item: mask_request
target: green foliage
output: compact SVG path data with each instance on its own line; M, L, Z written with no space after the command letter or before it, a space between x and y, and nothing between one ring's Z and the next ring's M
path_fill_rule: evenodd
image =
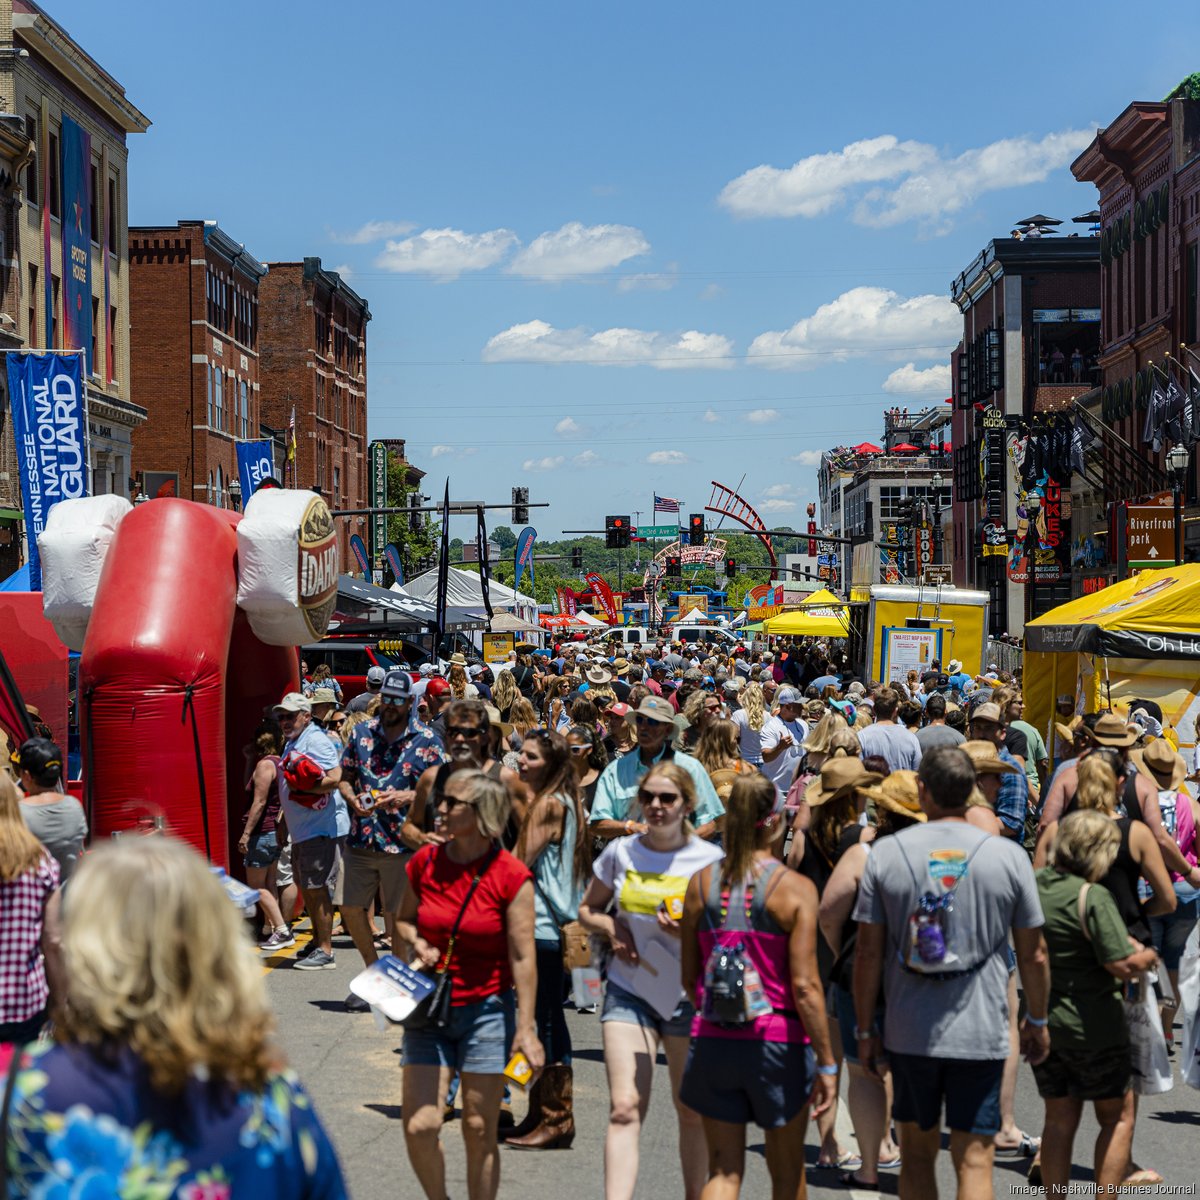
M1168 102L1175 99L1200 100L1200 72L1194 72L1182 80L1170 94L1165 98Z
M411 524L407 515L395 514L387 517L387 539L398 547L406 573L406 578L416 574L416 563L434 556L437 530L428 514L420 514ZM386 507L399 507L409 503L408 498L417 490L408 485L406 479L407 465L393 455L388 456ZM390 572L385 565L385 578L390 578Z
M508 551L515 547L517 540L517 535L507 525L498 525L489 531L489 539L496 544L501 551Z

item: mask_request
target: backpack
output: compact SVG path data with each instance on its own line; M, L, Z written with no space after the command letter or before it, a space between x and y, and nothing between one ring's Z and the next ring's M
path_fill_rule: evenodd
M722 945L718 940L712 948L705 966L702 1019L729 1029L752 1024L758 1017L772 1012L771 1006L764 993L761 978L743 942L739 940L732 945ZM754 889L757 879L744 888L745 921L750 924ZM728 914L729 887L723 887L721 893L721 929L725 928ZM716 930L706 904L705 913L710 929Z

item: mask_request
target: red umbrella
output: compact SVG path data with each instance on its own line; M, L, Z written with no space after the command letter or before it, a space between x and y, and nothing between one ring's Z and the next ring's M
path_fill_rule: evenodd
M918 452L919 448L913 444L907 443L900 443L892 447L892 452L897 453L913 453Z
M851 448L853 453L860 454L878 454L882 452L881 447L868 442L864 442Z

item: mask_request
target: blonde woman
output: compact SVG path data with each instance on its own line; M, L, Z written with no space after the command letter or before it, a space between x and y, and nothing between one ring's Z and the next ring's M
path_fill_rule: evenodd
M741 759L759 768L763 762L761 737L761 732L766 720L766 704L762 687L756 683L749 683L740 694L741 707L732 714L732 719L738 728Z
M492 702L499 711L503 720L511 722L511 708L520 695L511 671L507 670L497 670L495 682L493 686Z
M346 1195L337 1160L309 1098L272 1041L274 1022L260 966L245 936L241 917L204 861L189 847L169 837L113 841L96 847L74 872L64 913L65 1004L56 1011L56 1045L40 1047L20 1057L8 1130L10 1195L119 1195L140 1179L141 1194L228 1197L236 1195L338 1199Z
M802 744L802 748L807 752L807 769L815 773L831 754L831 738L836 731L846 731L848 727L845 717L839 711L829 710L816 723L811 729L809 734Z

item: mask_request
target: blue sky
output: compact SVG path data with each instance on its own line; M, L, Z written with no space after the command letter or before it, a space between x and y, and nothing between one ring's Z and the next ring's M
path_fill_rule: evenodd
M879 437L883 408L940 402L948 393L948 352L959 336L948 283L988 241L1036 210L1067 220L1096 206L1094 188L1074 183L1067 168L1095 126L1109 123L1132 99L1158 99L1196 68L1200 6L1166 1L1127 38L1127 5L1011 10L947 3L818 6L775 3L331 5L210 1L202 8L111 0L47 0L50 11L123 85L154 126L130 145L130 223L212 217L262 260L318 255L370 301L368 356L371 436L402 436L438 497L446 474L460 499L505 500L518 482L553 507L532 515L541 534L601 526L605 512L647 512L653 490L701 508L713 479L737 485L770 523L798 523L815 491L814 461L824 447Z

